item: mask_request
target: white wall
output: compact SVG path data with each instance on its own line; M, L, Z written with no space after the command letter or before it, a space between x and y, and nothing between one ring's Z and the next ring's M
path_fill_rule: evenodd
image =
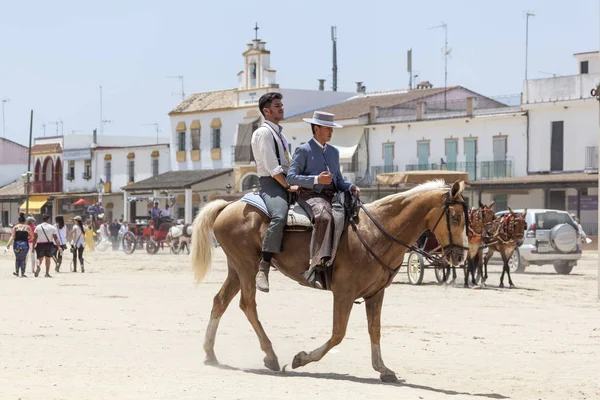
M493 137L501 134L507 137L507 159L512 161L514 176L526 175L526 129L527 121L526 116L519 114L503 114L490 116L478 116L471 118L462 118L438 120L415 121L408 123L382 124L370 127L371 131L369 140L370 166L384 165L383 152L383 144L388 142L395 143L395 152L394 165L398 165L398 171L404 171L407 164L418 164L417 147L417 142L421 140L430 140L430 152L429 163L439 164L441 158L447 159L445 152L445 139L458 138L458 151L457 162L465 162L465 153L464 138L474 137L478 139L477 161L493 161Z
M547 103L536 105L531 105L527 107L529 113L530 123L530 172L550 171L550 158L552 121L564 121L564 150L563 171L583 171L585 167L585 151L588 146L598 146L597 135L599 115L598 106L596 100L588 100L554 103Z
M21 175L27 171L27 164L5 164L0 167L0 187L4 186L9 183L21 178Z

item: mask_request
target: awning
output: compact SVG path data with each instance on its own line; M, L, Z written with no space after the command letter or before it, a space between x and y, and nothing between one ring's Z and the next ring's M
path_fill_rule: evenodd
M29 207L28 212L31 214L40 214L41 212L41 208L47 203L48 199L47 197L43 196L30 196L29 199ZM25 213L26 211L26 202L25 202L19 207L19 211Z
M201 129L200 121L198 120L193 120L190 126L190 130L197 130Z
M253 126L255 122L259 120L260 117L256 116L249 117L245 117L242 122L238 123L238 128L237 139L235 149L235 161L240 162L248 162L252 161L251 141L253 132Z
M220 118L213 118L210 125L210 128L217 129L222 127L222 126Z
M339 150L339 161L343 163L348 163L352 162L352 159L358 147L358 143L357 145L345 147L347 146L332 146Z
M184 121L179 121L176 127L176 131L179 132L185 132L186 130L186 125Z
M469 175L467 172L437 170L433 171L413 171L409 172L387 173L378 174L376 178L377 184L384 185L414 184L418 184L433 180L442 179L448 184L451 184L458 180L468 181Z

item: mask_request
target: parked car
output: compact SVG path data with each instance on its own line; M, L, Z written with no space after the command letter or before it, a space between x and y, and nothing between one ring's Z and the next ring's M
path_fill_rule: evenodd
M528 209L525 220L527 224L523 244L515 252L509 262L510 272L523 272L528 265L553 265L555 270L559 274L569 274L582 256L582 236L579 231L579 226L567 211L546 209ZM506 210L495 213L499 217L506 215L510 211ZM512 212L521 213L525 210L519 209ZM494 258L499 256L495 254Z

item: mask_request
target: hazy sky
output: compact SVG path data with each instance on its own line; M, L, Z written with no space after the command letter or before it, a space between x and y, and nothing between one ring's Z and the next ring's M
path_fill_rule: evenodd
M234 88L237 83L237 74L243 67L242 53L254 35L254 22L260 25L259 36L271 51L271 66L277 70L277 80L282 88L317 89L319 78L325 78L330 90L332 73L330 27L336 24L338 36L338 90L355 91L355 81L363 81L369 91L407 88L406 49L413 48L413 69L437 87L444 85L443 31L426 29L444 22L448 23L448 41L453 53L449 61L448 84L464 86L488 96L521 93L524 74L525 44L525 12L534 11L529 27L529 78L541 78L550 76L539 71L567 75L577 73L572 53L599 50L599 0L509 0L499 1L465 0L431 0L427 1L379 0L227 1L135 1L131 0L75 1L0 1L0 99L11 99L5 106L6 137L26 145L30 110L34 109L34 136L42 136L44 123L47 136L56 134L55 122L62 118L64 134L89 133L100 125L100 101L99 84L103 86L103 117L111 122L104 127L105 134L156 135L155 127L143 125L158 122L163 136L169 133L169 111L180 101L178 80L166 76L184 75L185 93Z

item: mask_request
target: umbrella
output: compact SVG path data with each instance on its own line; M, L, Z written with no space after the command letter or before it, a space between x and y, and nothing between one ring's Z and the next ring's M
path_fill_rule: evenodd
M72 204L75 205L81 205L92 204L88 202L82 198L80 198L80 199L76 201L76 202Z

